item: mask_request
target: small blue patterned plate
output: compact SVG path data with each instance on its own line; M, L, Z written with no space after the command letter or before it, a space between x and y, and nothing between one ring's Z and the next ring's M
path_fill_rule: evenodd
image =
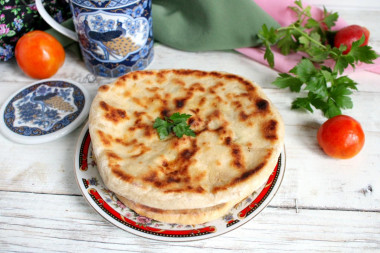
M90 105L90 99L86 89L79 84L68 80L57 80L49 79L36 82L18 91L14 94L5 102L1 108L0 130L8 138L16 142L26 144L34 144L48 142L59 138L69 133L78 127L87 117Z

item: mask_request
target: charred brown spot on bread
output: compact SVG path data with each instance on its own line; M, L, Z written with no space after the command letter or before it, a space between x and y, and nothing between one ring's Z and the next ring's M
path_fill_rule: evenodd
M131 92L127 90L127 92L126 90L123 94L123 97L127 98L131 96Z
M151 150L151 148L147 146L143 143L139 143L136 139L132 139L131 141L126 141L120 138L115 138L115 142L126 147L130 148L130 151L128 152L135 153L133 156L131 153L130 158L135 158L139 157L143 155Z
M120 138L115 138L115 141L119 144L126 146L134 145L138 143L139 142L135 139L130 140L132 141L128 141L128 142Z
M105 111L105 115L104 116L106 119L115 123L118 123L124 120L127 120L128 118L125 110L113 107L114 106L111 106L105 102L104 101L100 101L100 108L101 108Z
M125 80L124 80L121 78L117 79L117 80L114 85L117 87L123 87L125 84Z
M258 99L256 102L256 106L259 111L261 112L265 112L269 110L269 102L267 100L263 99Z
M225 127L223 126L218 127L217 129L213 130L215 132L219 135L223 135L227 134L227 131Z
M185 105L186 99L176 99L175 102L176 108L179 109L181 108Z
M132 74L132 79L136 81L139 79L139 74L136 72Z
M144 73L144 75L149 76L155 75L155 73L156 72L152 71L145 70Z
M186 101L187 101L193 97L193 93L188 91L184 97L181 97L174 99L174 103L176 108L179 109L180 109L185 106Z
M258 165L253 169L246 171L243 173L242 173L240 177L234 179L234 181L232 181L236 184L245 181L259 171L264 167L266 163L263 162Z
M219 96L216 96L215 99L216 99L218 103L221 103L225 101Z
M141 118L142 116L148 114L146 112L142 111L136 111L133 113L136 118Z
M231 150L232 160L231 165L236 168L240 170L243 169L245 169L245 163L243 153L240 146L236 144L232 144L231 146Z
M233 101L230 103L237 109L241 109L243 106L241 102L237 100Z
M196 175L194 179L195 182L199 182L201 181L206 177L207 173L206 171L201 171L203 172L198 172L200 173Z
M116 123L120 121L121 120L126 118L126 112L124 110L120 109L117 109L113 110L108 114L106 116L107 119Z
M101 86L100 86L98 90L101 92L105 92L109 90L110 88L110 86L108 85L103 85Z
M164 96L164 99L161 99L161 103L165 105L169 104L168 103L168 100L170 100L172 96L170 93L166 93Z
M158 173L155 171L150 171L147 175L143 176L142 180L143 178L143 182L144 181L152 183L156 182L158 177Z
M266 161L262 162L264 163L261 163L254 168L249 170L244 171L241 175L234 178L230 183L223 185L217 186L212 189L212 193L216 193L222 191L228 190L229 188L246 181L253 177L253 176L264 168L266 164Z
M205 192L205 189L203 187L199 186L195 187L188 185L187 187L172 189L165 190L164 193L174 193L189 192L200 193L200 194Z
M220 110L214 110L210 115L211 118L215 118L219 119L221 117L221 113Z
M201 193L205 192L204 188L203 188L200 186L199 186L194 190L198 193Z
M148 147L143 144L142 144L138 146L140 147L140 149L139 153L131 156L131 158L136 158L141 156L147 152L151 150L152 149Z
M146 125L144 129L144 136L148 138L152 138L151 137L156 135L156 133L153 127L152 127L148 125Z
M100 107L101 108L105 111L109 111L109 105L104 101L100 101L99 105Z
M193 75L199 77L207 76L207 73L203 71L194 70L184 69L182 70L174 70L172 71L175 75L180 76L186 76Z
M201 128L205 127L205 123L202 119L202 118L196 115L193 115L188 121L188 123L194 131L198 131Z
M190 86L189 90L193 92L197 91L204 92L205 90L205 89L202 85L201 83L197 82L195 83L194 83Z
M146 83L144 84L151 85L153 84L153 81L148 79L148 80L143 81Z
M170 117L170 110L167 108L163 108L161 111L161 117Z
M194 155L195 151L193 150L185 149L185 150L181 152L180 156L184 159L189 159Z
M199 108L194 108L196 109L191 109L189 110L195 114L197 114L201 111L200 110Z
M112 161L120 161L123 159L115 153L111 151L108 151L106 154L109 160Z
M251 115L244 113L246 112L242 111L239 113L239 119L242 121L246 121L249 117Z
M265 139L272 140L276 140L278 139L277 132L278 122L275 120L271 119L263 124L263 134Z
M135 103L135 104L144 108L148 108L148 107L140 98L136 97L131 97L131 101Z
M156 76L156 82L159 84L161 84L165 82L167 78L166 77L165 72L158 72Z
M232 141L232 138L230 137L226 137L225 140L225 145L230 146Z
M156 187L161 189L165 192L185 192L189 191L194 192L197 192L197 189L192 186L199 183L197 179L204 177L203 173L196 178L191 178L189 170L189 167L195 162L193 158L199 149L197 145L196 140L188 138L182 138L173 140L170 147L172 149L177 149L182 146L186 145L188 147L180 151L178 151L178 155L176 159L170 161L164 160L159 167L159 169L162 173L159 178L158 176L152 177L145 177L150 179L149 181L145 180ZM191 186L192 188L189 190L188 186Z
M152 124L143 122L143 117L142 119L141 115L146 115L143 113L138 117L136 117L136 119L133 125L127 129L132 132L140 130L143 134L144 136L149 138L156 135L155 130Z
M121 81L122 82L126 82L124 81L128 80L129 76L129 74L126 74L126 75L119 77L119 80L118 78L117 82Z
M173 183L177 183L181 182L181 179L179 177L169 176L166 178L166 183L168 184Z
M222 78L223 76L223 74L222 73L213 71L214 72L210 72L210 76L217 78ZM207 73L204 74L207 75Z
M198 105L200 107L201 107L205 104L206 100L206 98L204 97L202 97L199 102Z
M102 131L101 130L97 130L97 133L99 137L101 142L102 142L104 146L110 146L113 140L112 136L108 134L106 134Z
M186 85L186 84L183 80L176 78L172 79L171 82L173 82L173 83L183 87L187 86Z
M221 87L225 86L225 83L224 83L220 81L219 80L216 84L210 87L209 87L208 91L213 94L216 94L217 93L217 89L221 88Z
M121 179L126 182L130 182L134 181L134 177L132 176L120 169L120 166L111 166L112 172L115 176Z
M223 77L226 79L230 81L237 81L237 82L242 84L246 86L246 89L254 90L256 88L254 87L253 87L252 83L249 81L239 76L231 74L227 74Z
M153 93L157 92L160 88L158 87L147 87L146 90Z

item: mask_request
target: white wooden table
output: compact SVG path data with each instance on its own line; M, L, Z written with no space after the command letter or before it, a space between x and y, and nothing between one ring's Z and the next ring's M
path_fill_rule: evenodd
M325 119L317 113L311 114L290 110L290 103L296 95L287 90L280 90L271 84L278 73L233 51L193 53L178 51L156 43L154 60L149 69L172 68L186 68L225 71L244 76L260 84L281 113L286 125L286 152L287 160L285 176L279 191L266 209L248 223L224 235L201 241L174 243L150 240L131 234L112 225L101 217L84 199L77 185L73 169L74 152L80 128L63 138L49 143L37 145L23 145L14 143L0 135L0 252L36 252L40 251L89 252L122 250L128 252L227 252L330 251L380 251L380 76L369 72L357 72L349 75L359 84L359 91L353 95L354 109L344 112L357 119L363 126L366 136L366 143L360 154L349 160L335 160L326 156L319 148L316 139L316 133L319 126ZM328 9L336 11L349 23L366 26L371 32L370 44L380 53L380 2L376 0L359 1L353 0L340 1L314 0L309 3L324 4ZM89 79L87 70L77 57L68 53L65 64L54 77L74 80L83 84L93 97L98 87L112 80L104 78ZM14 62L0 63L0 103L4 102L15 91L34 81L23 74Z

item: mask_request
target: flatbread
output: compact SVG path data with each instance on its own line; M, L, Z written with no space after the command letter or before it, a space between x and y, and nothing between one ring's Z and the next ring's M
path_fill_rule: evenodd
M100 87L91 107L89 119L89 129L99 172L106 186L118 195L141 205L164 210L197 209L212 207L244 198L262 185L268 178L276 164L279 155L283 147L284 127L281 117L276 109L258 85L239 76L227 73L190 70L156 70L132 72L117 79L114 83ZM185 136L180 139L171 134L166 140L160 140L153 126L154 120L159 117L169 116L176 112L185 113L193 115L187 122L196 133L196 137Z
M173 223L187 225L191 225L200 224L217 219L221 217L227 213L233 207L242 201L241 199L227 203L218 204L218 205L210 207L194 209L165 210L161 209L154 208L147 206L131 201L120 195L116 195L118 198L124 205L133 210L140 215L159 221L169 223Z

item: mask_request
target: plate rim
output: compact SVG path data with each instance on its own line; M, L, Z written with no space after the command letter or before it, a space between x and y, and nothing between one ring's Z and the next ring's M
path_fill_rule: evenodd
M4 101L0 108L1 117L0 122L0 133L9 140L13 141L20 144L39 144L48 142L56 140L68 134L74 130L82 124L86 119L91 105L90 96L88 92L85 87L78 82L66 79L50 78L36 81L21 88L10 94L8 98ZM47 82L64 82L69 83L75 86L80 89L83 94L85 102L82 110L79 114L76 119L66 126L54 132L45 135L37 136L28 136L20 135L10 130L6 125L4 121L4 116L5 110L8 105L13 98L19 93L24 90L35 85L46 83Z
M279 168L279 172L278 177L272 189L268 194L266 198L253 213L249 214L250 217L240 220L232 227L228 227L223 231L219 233L213 233L202 236L204 237L199 236L191 237L182 237L160 236L132 229L113 218L98 206L91 197L90 195L85 195L88 191L84 189L78 177L79 161L79 156L82 144L85 136L88 130L89 122L88 120L83 127L78 137L75 148L74 167L74 172L77 184L80 190L83 197L86 201L97 213L99 215L108 222L123 230L124 231L137 236L152 240L170 242L187 242L203 240L208 239L222 235L232 231L244 225L250 221L264 210L269 204L277 193L281 186L283 181L286 169L286 154L285 145L284 143L283 148L280 154L281 158L281 164ZM118 212L122 217L123 215Z

